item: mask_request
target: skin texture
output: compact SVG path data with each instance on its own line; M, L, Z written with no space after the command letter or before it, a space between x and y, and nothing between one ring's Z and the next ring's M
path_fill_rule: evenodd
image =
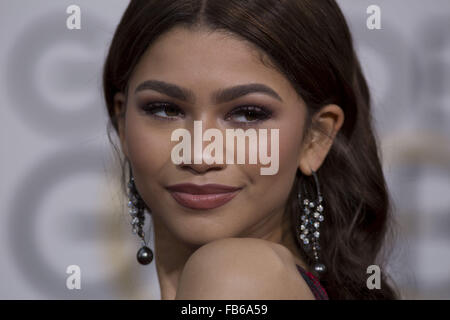
M193 31L182 28L176 28L163 35L147 49L130 78L128 96L118 92L115 97L116 113L125 115L119 120L119 133L122 150L130 161L138 191L152 211L155 236L155 258L161 289L162 299L190 298L189 294L196 295L194 286L212 282L205 268L217 273L217 268L232 278L240 275L254 274L254 281L240 282L245 287L224 286L223 282L208 286L207 295L221 297L219 291L245 299L252 291L261 292L261 296L252 298L286 298L286 293L293 298L310 298L310 292L300 289L305 285L293 262L305 266L295 248L292 236L282 237L290 232L289 220L283 218L286 202L298 168L305 174L310 175L312 170L318 170L331 146L333 140L313 130L304 140L302 133L306 115L306 105L283 75L261 62L256 49L246 42L226 34L199 30ZM220 129L225 138L225 129L248 128L263 129L279 128L279 172L275 175L260 175L260 164L173 164L170 151L178 142L171 142L171 133L178 128L185 128L193 132L193 120L203 120L203 132L210 127ZM193 210L179 205L163 187L184 182L199 184L216 183L243 188L234 199L222 206L211 210ZM283 102L262 93L252 93L223 104L214 104L210 96L215 90L249 83L262 83L277 91ZM171 83L192 90L196 101L185 102L151 90L135 91L139 84L150 79ZM332 138L344 122L343 110L335 105L327 105L313 117ZM273 113L263 121L255 122L241 114L226 118L228 113L242 105L256 105L265 107ZM175 104L180 112L157 112L162 118L144 112L140 107L151 102L167 102ZM235 253L241 263L229 264L213 263L209 253L220 251L216 261L223 261ZM241 238L254 238L250 245L236 245L236 241L249 241ZM281 280L287 293L276 289ZM294 278L299 287L287 285ZM265 256L267 263L254 263ZM184 266L190 266L181 279ZM193 274L197 274L194 281L189 281ZM203 252L192 255L201 247ZM263 277L271 272L275 276ZM278 278L284 272L290 274ZM176 297L178 289L182 295ZM203 149L210 143L204 142Z

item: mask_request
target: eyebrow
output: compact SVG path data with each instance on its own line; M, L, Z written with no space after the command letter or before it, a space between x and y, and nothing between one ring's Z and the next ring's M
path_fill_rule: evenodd
M250 84L239 85L215 91L212 95L212 99L215 104L218 104L228 102L251 93L261 93L266 94L282 102L284 102L277 92L271 88L263 84L257 83L248 83ZM138 85L134 93L145 90L153 90L182 101L195 103L195 95L191 90L177 86L177 85L157 80L147 80Z

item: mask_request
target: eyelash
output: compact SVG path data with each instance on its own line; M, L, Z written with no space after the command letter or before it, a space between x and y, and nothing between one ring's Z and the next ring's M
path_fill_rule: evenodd
M254 105L243 105L235 108L225 116L225 119L228 120L234 115L239 114L246 115L246 112L251 112L258 120L242 121L232 121L241 125L249 125L257 123L264 121L268 119L272 116L272 113L273 112L262 106ZM150 115L160 120L173 121L177 119L177 116L171 116L167 117L161 116L154 114L159 111L165 111L169 108L182 113L182 110L176 105L171 103L161 102L156 102L154 103L149 103L141 106L141 108L145 113Z

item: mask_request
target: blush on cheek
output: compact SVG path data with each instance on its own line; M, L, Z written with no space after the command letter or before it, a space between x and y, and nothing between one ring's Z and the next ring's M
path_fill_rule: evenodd
M169 160L170 162L170 149L167 148L167 144L163 144L159 141L152 139L145 139L136 144L132 151L134 158L135 164L138 165L144 169L150 171L158 170Z
M129 127L127 131L127 143L129 156L134 168L145 175L154 176L157 172L170 158L171 149L170 140L170 136L163 134L157 130L151 128L147 125L142 125L137 122L132 126Z
M288 132L280 130L279 151L279 160L280 172L284 168L294 168L298 166L298 159L300 151L301 141L302 137L300 132Z

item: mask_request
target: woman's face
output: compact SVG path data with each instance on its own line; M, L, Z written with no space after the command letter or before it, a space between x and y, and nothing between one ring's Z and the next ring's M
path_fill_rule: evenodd
M302 133L307 107L284 76L261 62L257 51L244 42L216 32L212 33L176 28L159 38L144 54L130 79L124 126L120 130L122 149L130 161L138 191L152 212L153 219L180 240L193 245L201 245L214 240L227 237L245 237L268 238L279 226L301 157ZM262 175L260 169L269 165L259 163L250 165L247 156L244 164L193 164L174 164L171 157L172 148L180 142L171 140L172 132L180 127L190 131L193 142L194 136L194 120L201 120L203 129L216 128L222 132L225 146L225 129L266 129L270 138L270 129L279 129L279 167L276 175ZM181 205L165 187L182 183L191 183L201 185L210 183L241 187L233 199L218 207L211 209L194 209ZM249 93L229 101L216 102L212 93L235 86L255 83L262 84L272 89L282 100L262 92ZM170 96L142 84L150 80L160 81L189 90L191 94L186 96L185 102L179 90L171 90L176 96ZM250 105L258 107L251 114L237 108ZM155 101L171 104L165 108L151 106ZM212 142L204 141L202 149ZM268 138L268 150L272 149ZM192 158L195 152L192 147Z

